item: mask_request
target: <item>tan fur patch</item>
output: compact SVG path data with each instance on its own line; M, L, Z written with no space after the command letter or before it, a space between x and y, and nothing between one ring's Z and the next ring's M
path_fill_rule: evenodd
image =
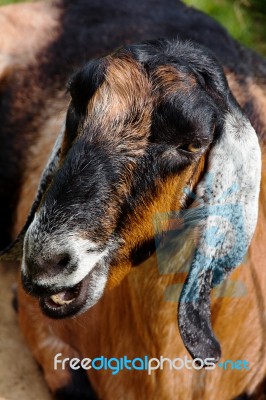
M243 107L249 102L251 104L251 108L247 107L247 115L251 122L258 135L259 139L261 143L266 141L266 116L265 112L266 108L266 81L256 81L250 78L242 78L244 83L239 83L239 80L235 74L231 72L227 72L226 76L230 87L239 104Z
M22 228L25 222L36 194L42 172L47 162L56 139L62 128L65 118L65 114L64 110L66 109L68 101L65 97L64 92L59 93L57 99L54 99L52 107L51 104L47 112L47 119L44 124L41 119L39 125L37 120L36 122L38 126L39 134L38 132L39 137L35 145L27 150L29 153L27 159L27 164L24 170L23 182L19 198L20 199L17 208L17 217L13 232L14 237L16 237Z
M252 100L254 103L254 109L256 110L256 114L257 118L259 118L260 122L263 126L263 132L257 132L258 134L263 133L265 136L266 132L266 82L261 83L261 85L252 81L248 81L248 88L252 98ZM252 121L254 125L256 124Z
M243 106L247 100L247 94L243 87L238 81L238 79L235 73L225 70L227 80L230 88L232 92L241 106Z
M176 92L180 91L188 93L197 85L196 78L191 74L183 73L172 66L160 66L154 71L153 76L155 83L155 89L159 89L162 88L164 93L164 97L171 95Z
M110 141L119 152L125 150L135 155L142 154L147 138L150 129L152 106L151 87L148 79L133 58L125 57L107 57L106 61L108 65L104 83L100 87L96 92L88 105L88 113L91 123L100 128L105 141Z
M42 2L19 4L5 6L0 8L0 36L1 40L0 49L0 78L7 66L26 65L36 60L36 55L54 39L58 33L60 12L58 7L55 7L51 1Z

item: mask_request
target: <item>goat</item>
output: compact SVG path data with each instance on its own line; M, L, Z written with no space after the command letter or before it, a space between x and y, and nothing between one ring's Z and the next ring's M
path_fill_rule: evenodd
M64 128L59 135L41 179L38 192L26 224L10 252L20 254L23 242L22 279L19 283L19 324L36 359L42 367L49 387L59 394L71 389L71 375L69 370L53 370L53 358L59 352L64 357L136 357L182 357L186 355L185 345L193 357L214 358L216 362L220 355L220 346L212 331L209 314L209 294L211 287L223 280L233 267L240 263L252 237L257 218L257 201L260 178L260 155L256 136L244 113L246 112L263 143L265 123L260 111L265 101L260 79L264 77L265 62L255 54L241 48L214 22L204 15L175 2L166 6L155 2L155 12L162 9L162 21L166 20L169 31L158 32L158 26L147 34L138 31L125 37L130 41L158 36L175 36L178 32L181 39L152 41L124 47L112 54L89 62L72 77L69 84L71 99ZM208 398L230 399L244 392L254 396L264 388L260 385L265 375L263 302L264 278L261 273L263 267L264 209L260 206L258 224L246 261L231 276L232 280L241 278L249 294L243 297L212 299L212 326L221 344L224 359L246 358L257 369L252 371L190 370L170 371L166 368L149 377L145 371L122 371L115 375L108 371L89 371L89 378L99 398L135 399ZM245 224L244 233L240 222L240 239L235 244L229 258L220 263L216 253L212 253L213 261L200 272L200 253L196 250L191 260L191 267L179 301L179 335L176 320L176 302L164 302L164 292L171 284L180 283L181 260L175 271L167 270L162 276L158 270L154 241L153 217L189 208L192 202L183 187L188 186L207 206L224 205L223 191L229 189L235 181L238 187L230 193L230 201L239 202ZM13 197L11 190L5 190L5 199L12 199L12 211L16 203L18 219L12 233L6 221L3 242L4 246L22 224L44 162L46 148L51 148L57 126L51 126L60 106L50 109L51 99L60 98L64 106L67 100L62 94L60 80L53 81L59 67L54 57L71 32L72 24L63 35L50 44L30 71L32 81L25 87L27 72L16 82L19 94L39 83L21 116L20 98L13 96L16 87L7 79L5 107L14 106L12 116L1 111L2 129L5 134L15 126L14 135L2 150L5 155L10 148L19 157L17 142L25 138L31 151L23 153L22 162L26 164L25 181L21 183L20 196ZM213 50L224 65L230 87L243 109L239 107L229 89L219 64L206 48L184 40L188 38L197 39L212 26L213 34L203 43ZM125 41L124 37L130 22L136 27L129 1L125 6L115 4L117 12L129 7L126 21L124 12L119 39L113 34L107 47L113 48ZM22 179L13 173L17 160L10 160L10 170L1 171L3 193L10 176L18 185ZM198 241L198 249L203 246L203 236L211 222L211 216L205 214ZM72 387L72 398L93 398L86 388ZM65 2L66 12L61 11L65 23L78 7ZM208 199L208 168L216 179L212 196ZM214 247L222 259L225 244L217 241ZM74 44L69 44L60 50L75 54ZM228 221L236 223L234 211L229 208ZM37 127L36 136L30 135L26 125ZM235 60L244 56L246 65L235 65ZM191 28L191 21L198 21L197 34ZM33 161L31 155L40 153L43 158ZM38 115L40 105L45 105L42 118ZM154 3L146 1L139 12ZM78 316L73 319L56 321L67 316ZM260 205L264 196L262 177ZM173 14L176 18L174 30L171 24ZM196 285L201 272L202 286ZM196 289L200 298L193 302ZM99 45L93 56L105 47ZM225 227L230 239L233 231ZM148 15L155 17L152 7ZM32 119L27 118L27 106ZM34 181L26 193L33 175ZM182 250L179 259L186 257ZM52 136L45 136L49 128ZM83 26L76 31L83 33ZM74 59L79 64L80 56Z

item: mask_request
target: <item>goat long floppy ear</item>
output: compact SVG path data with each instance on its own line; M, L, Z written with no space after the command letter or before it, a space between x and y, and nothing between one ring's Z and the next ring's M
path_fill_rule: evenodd
M233 268L242 262L251 240L256 226L258 210L258 200L261 170L261 153L256 133L229 91L226 100L226 112L224 120L222 133L211 148L207 163L207 172L197 187L196 196L199 200L202 219L198 228L198 237L197 244L190 270L179 300L178 314L179 330L185 345L192 357L201 359L212 358L217 362L221 354L220 346L212 330L210 319L210 294L211 288L221 282Z
M0 261L18 261L22 259L24 237L27 230L34 218L35 213L41 201L42 197L44 193L51 181L54 174L58 167L61 149L62 142L64 135L64 129L62 129L56 141L49 159L41 177L40 183L37 191L36 196L25 224L18 236L7 248L0 252Z

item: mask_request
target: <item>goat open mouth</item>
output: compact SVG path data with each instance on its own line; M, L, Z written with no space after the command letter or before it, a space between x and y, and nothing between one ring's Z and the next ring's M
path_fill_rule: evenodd
M89 275L79 283L72 287L65 288L60 290L60 292L49 295L43 296L39 298L40 306L44 314L51 318L55 318L57 319L71 317L78 314L82 310L86 303L87 299L87 294Z

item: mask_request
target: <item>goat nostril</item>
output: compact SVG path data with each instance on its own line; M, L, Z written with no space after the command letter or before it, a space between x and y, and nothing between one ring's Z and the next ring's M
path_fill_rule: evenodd
M71 258L70 254L64 253L59 254L51 254L50 257L44 257L41 255L30 256L25 259L25 269L28 277L32 279L39 279L44 275L48 275L52 276L66 270L70 266L71 262Z
M68 255L64 255L58 262L57 264L58 266L64 268L62 267L66 267L69 264L70 260L70 256Z

